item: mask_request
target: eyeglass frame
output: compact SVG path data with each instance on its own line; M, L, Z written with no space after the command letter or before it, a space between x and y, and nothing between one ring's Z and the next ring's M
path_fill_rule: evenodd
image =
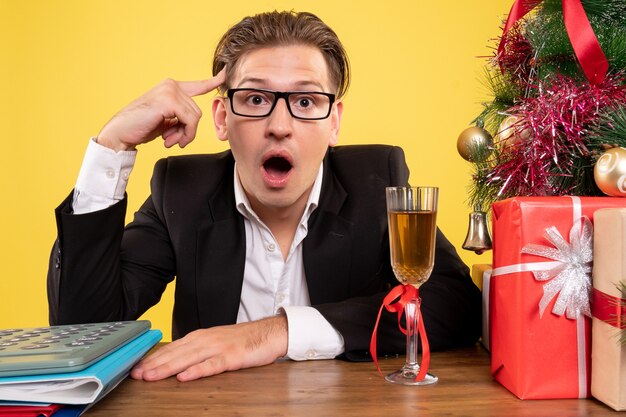
M232 112L238 116L254 118L262 118L270 116L277 104L279 99L284 98L288 111L293 118L301 120L322 120L328 118L332 110L332 106L336 99L336 94L313 91L297 91L283 92L257 88L234 88L229 90L228 88L226 98L230 99L230 107ZM239 91L258 91L273 94L275 98L273 103L267 114L261 115L247 115L236 112L234 108L233 99L234 94ZM294 94L319 94L328 97L329 101L328 111L326 115L322 117L310 118L296 116L292 111L288 98Z

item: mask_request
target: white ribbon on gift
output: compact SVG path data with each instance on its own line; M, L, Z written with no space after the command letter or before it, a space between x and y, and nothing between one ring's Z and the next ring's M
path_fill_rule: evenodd
M546 257L558 261L559 265L546 271L533 271L534 278L539 281L548 281L543 287L544 294L539 304L541 317L552 298L558 297L551 312L561 317L565 312L567 319L576 319L581 313L591 317L590 303L591 283L591 263L593 259L593 227L590 220L586 216L582 216L583 227L581 231L581 220L575 220L570 232L570 244L565 240L559 232L557 228L553 226L546 229L546 237L556 248L531 243L521 249L523 253Z
M555 261L517 264L494 268L491 276L498 276L523 272L532 272L536 279L542 281L553 279L543 286L544 294L539 304L540 317L552 298L558 293L559 297L552 311L561 317L565 311L568 318L576 320L577 330L578 374L579 398L587 398L587 374L584 314L590 316L589 300L591 288L592 232L591 223L587 217L583 217L580 198L572 195L573 211L573 226L570 232L570 245L566 242L555 227L546 228L547 239L557 247L555 248L532 244L524 247L522 252L546 257ZM583 221L583 232L581 236L581 217ZM578 294L572 293L578 290Z

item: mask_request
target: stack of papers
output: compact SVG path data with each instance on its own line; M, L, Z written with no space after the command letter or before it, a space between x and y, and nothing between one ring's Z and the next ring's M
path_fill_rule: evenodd
M106 356L102 359L81 371L64 373L7 377L0 377L0 414L13 417L24 416L75 416L79 415L118 385L129 373L131 368L155 345L162 339L162 333L158 330L149 330ZM56 404L73 405L61 407ZM40 404L30 404L35 401ZM24 402L19 405L15 402Z

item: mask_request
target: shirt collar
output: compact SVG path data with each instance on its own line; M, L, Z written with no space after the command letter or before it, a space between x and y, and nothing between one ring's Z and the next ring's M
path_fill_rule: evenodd
M237 165L235 162L234 171L234 190L236 207L239 212L247 219L253 218L260 222L259 218L252 208L238 176L237 171ZM323 162L322 162L310 193L300 224L306 227L309 217L318 206L321 192L323 173Z

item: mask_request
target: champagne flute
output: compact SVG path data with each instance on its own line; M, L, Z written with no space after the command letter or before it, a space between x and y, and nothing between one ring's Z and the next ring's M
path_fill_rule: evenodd
M410 187L386 187L387 210L388 216L391 263L396 279L403 284L409 284L419 288L430 277L434 264L438 187ZM439 378L427 373L422 381L415 381L420 368L417 360L418 352L417 335L418 323L420 311L420 299L416 297L405 304L405 311L407 336L406 363L401 369L386 376L386 380L395 383L405 385L426 385L436 383Z

